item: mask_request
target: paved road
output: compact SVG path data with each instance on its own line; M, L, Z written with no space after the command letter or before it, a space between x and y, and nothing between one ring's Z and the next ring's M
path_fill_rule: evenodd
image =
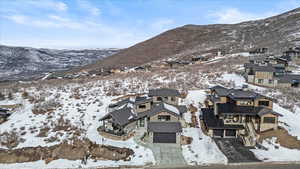
M186 163L182 154L182 151L180 145L172 144L152 144L148 147L150 147L154 154L155 159L156 161L156 165L163 166L181 166L186 165Z
M259 165L248 165L232 166L228 165L224 166L225 165L207 166L188 166L184 167L168 168L164 167L160 168L156 167L150 167L145 169L149 169L185 169L300 169L300 164L261 164Z
M214 139L219 148L227 158L229 163L251 162L259 162L260 160L255 157L254 153L250 151L250 149L244 146L241 142L234 138L224 138L220 139L216 138Z

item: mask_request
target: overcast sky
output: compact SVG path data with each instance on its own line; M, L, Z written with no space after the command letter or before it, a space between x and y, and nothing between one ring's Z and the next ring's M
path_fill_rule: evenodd
M187 24L205 24L228 23L236 23L248 20L260 19L281 13L295 8L300 7L300 0L0 0L0 44L8 45L53 48L124 48L145 40L158 34L170 29Z

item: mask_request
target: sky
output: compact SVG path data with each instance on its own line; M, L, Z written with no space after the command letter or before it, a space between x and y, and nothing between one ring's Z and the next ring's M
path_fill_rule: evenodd
M165 31L188 24L195 24L199 25L210 24L228 24L251 20L260 19L275 15L300 7L300 0L0 0L0 44L4 45L19 46L25 46L43 48L71 49L94 48L124 48L128 47L157 35Z

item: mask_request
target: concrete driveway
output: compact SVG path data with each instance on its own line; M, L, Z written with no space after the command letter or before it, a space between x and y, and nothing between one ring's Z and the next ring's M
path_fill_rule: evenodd
M155 143L157 144L150 144L149 147L153 152L155 157L156 163L156 165L163 166L181 166L186 165L186 163L182 154L181 146L180 145L172 144L160 143L162 144Z

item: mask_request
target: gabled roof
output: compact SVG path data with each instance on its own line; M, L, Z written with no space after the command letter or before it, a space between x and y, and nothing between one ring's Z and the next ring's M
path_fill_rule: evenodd
M263 98L263 97L267 98L268 97L259 94L252 91L245 90L241 89L228 89L224 87L220 86L215 86L211 88L210 89L216 92L217 96L225 96L230 98L234 100L237 99L252 99ZM219 98L215 98L213 99L217 99Z
M106 115L102 118L101 118L102 120L108 118L109 116L112 117L112 118L116 124L121 125L119 126L124 126L128 124L133 121L135 121L136 117L135 113L131 111L133 110L132 109L128 107L124 107L124 108L119 109L111 112Z
M149 110L143 112L137 113L137 118L142 118L146 116L149 117L153 116L161 112L166 112L171 114L175 116L181 117L183 113L187 112L187 107L185 106L176 106L170 105L166 103L157 103L156 105L152 105L154 106Z
M159 89L150 89L148 94L150 97L155 96L175 96L179 97L180 95L179 91L175 89L165 88L161 88Z
M181 122L149 122L147 127L149 132L154 132L171 133L175 133L182 132L182 127L180 123Z
M264 108L258 112L258 114L260 117L266 114L272 114L278 116L283 116L281 114L276 112L272 110L267 108Z

